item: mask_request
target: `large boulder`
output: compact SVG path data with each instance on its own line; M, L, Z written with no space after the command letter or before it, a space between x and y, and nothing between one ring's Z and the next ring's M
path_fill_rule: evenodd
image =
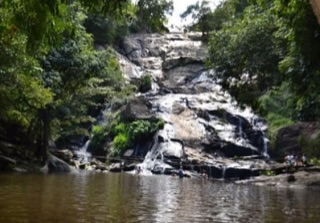
M304 141L308 141L316 139L320 134L320 127L319 123L315 122L301 122L303 123L299 123L285 127L279 130L277 135L276 138L276 144L275 142L276 147L275 149L278 153L278 155L283 156L288 153L300 154L304 152L303 150L304 144L303 146L302 140Z
M144 120L153 119L155 116L154 112L152 110L152 105L147 99L143 97L138 97L140 98L136 98L129 102L122 111L121 113L121 117L125 120L129 120L144 119Z

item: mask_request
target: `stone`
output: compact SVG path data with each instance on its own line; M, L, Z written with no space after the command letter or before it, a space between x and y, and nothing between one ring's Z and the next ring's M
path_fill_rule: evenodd
M282 128L278 131L276 138L275 146L276 146L275 150L279 151L279 155L283 157L287 154L290 153L299 154L303 153L303 144L302 146L301 141L302 137L305 141L312 140L314 139L320 135L320 126L318 122L302 122L300 123L299 123Z
M121 113L121 117L125 120L135 120L140 119L147 120L155 118L155 115L151 108L152 108L152 105L146 98L140 97L132 100L128 103L122 111Z

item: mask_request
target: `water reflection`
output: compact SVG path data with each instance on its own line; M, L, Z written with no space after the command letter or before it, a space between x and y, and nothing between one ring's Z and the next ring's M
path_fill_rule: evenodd
M248 186L197 180L173 178L168 176L146 176L123 174L108 174L83 172L76 174L54 174L50 175L32 174L0 174L0 222L10 223L23 222L41 223L46 222L169 222L277 222L320 222L320 218L318 198L318 190L276 188Z

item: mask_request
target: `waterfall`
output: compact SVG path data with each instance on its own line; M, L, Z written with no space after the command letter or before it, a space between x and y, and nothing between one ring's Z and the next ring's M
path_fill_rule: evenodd
M264 134L263 139L263 156L267 158L269 158L268 151L269 144L268 146L269 142L269 140Z
M77 151L76 150L76 155L80 161L80 162L85 163L90 161L91 159L91 152L90 154L87 150L89 143L90 145L90 140L87 140L85 144Z
M242 124L242 120L243 119L239 118L239 136L242 137L243 135L243 129Z
M173 163L177 160L181 161L185 156L189 159L203 160L213 166L208 166L209 175L212 175L212 167L219 167L220 163L212 163L211 157L206 155L216 151L227 151L229 157L240 154L256 154L260 153L267 157L268 151L268 142L266 137L263 148L260 137L264 135L267 129L265 121L256 116L250 107L240 107L229 93L223 90L221 86L212 78L215 74L213 70L207 70L205 65L207 46L200 41L201 33L192 33L193 38L183 33L171 33L162 35L134 35L126 38L122 47L124 55L119 55L121 68L127 80L136 80L147 74L152 75L152 90L145 93L137 93L140 97L151 103L146 116L151 115L163 119L165 123L164 128L157 133L144 160L140 165L145 173L150 173L157 169L171 167L164 162L164 156L167 163ZM221 165L222 178L225 178L226 170L233 162L238 165L237 161L229 160L228 164ZM133 154L138 155L138 144ZM204 147L208 149L202 153ZM144 144L143 139L140 144Z
M158 141L158 136L157 134L154 138L154 143L153 143L151 148L146 155L144 160L140 165L143 171L141 172L144 174L151 174L151 169L152 171L156 164L156 159L159 154L158 152L157 154L157 149L159 144Z
M225 179L225 176L227 168L226 166L222 166L222 177L220 178Z

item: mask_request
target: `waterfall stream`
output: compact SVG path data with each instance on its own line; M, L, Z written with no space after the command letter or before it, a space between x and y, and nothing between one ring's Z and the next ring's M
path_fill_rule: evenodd
M88 152L87 149L90 143L90 140L87 140L83 146L77 150L75 151L76 155L81 163L86 163L90 161L91 159L91 153Z
M222 176L228 166L250 166L250 162L239 163L234 161L214 158L211 154L218 153L227 158L232 157L258 155L268 156L268 140L266 136L267 124L261 119L249 108L241 108L227 92L223 91L220 85L213 81L214 71L205 69L205 60L207 47L201 40L201 35L197 33L170 33L165 35L156 34L134 35L126 38L122 45L123 55L119 55L119 62L127 80L136 80L147 74L151 75L153 82L151 91L144 93L139 93L139 97L146 99L152 104L152 111L155 116L162 118L165 122L164 129L160 130L154 138L154 142L141 165L146 172L159 168L172 168L166 160L171 159L172 164L175 160L182 160L187 157L200 163L210 163L214 168L223 165ZM202 152L206 151L207 155Z

